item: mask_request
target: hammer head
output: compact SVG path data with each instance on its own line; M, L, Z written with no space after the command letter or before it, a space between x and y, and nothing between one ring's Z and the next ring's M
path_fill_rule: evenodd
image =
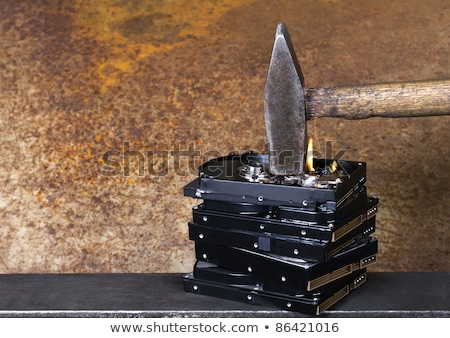
M285 24L281 22L277 27L274 45L269 67L264 96L264 109L266 129L270 152L269 161L269 171L275 175L296 175L304 173L306 140L306 115L304 95L304 79Z

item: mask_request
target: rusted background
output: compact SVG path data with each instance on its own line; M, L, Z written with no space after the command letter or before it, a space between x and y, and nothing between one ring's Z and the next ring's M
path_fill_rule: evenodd
M287 23L308 87L399 81L450 78L450 5L448 1L352 1L348 0L324 1L199 1L125 1L115 0L83 1L10 1L0 2L0 181L0 273L141 272L185 272L191 270L194 259L193 244L188 240L187 225L195 200L183 197L181 188L195 177L195 167L202 162L202 157L176 159L187 152L207 157L232 151L264 150L263 91L276 25L280 20ZM371 271L448 271L450 202L449 185L449 142L450 116L413 119L374 119L359 121L324 119L309 122L308 129L315 142L317 153L329 155L346 149L343 159L368 162L368 192L381 198L376 235L380 244L379 262ZM130 174L126 177L123 162L115 162L118 175L104 176L101 170L110 169L101 158L106 151L123 152L129 149ZM159 176L147 169L150 157L154 162L150 169L163 172ZM144 157L143 170L139 175L139 156Z

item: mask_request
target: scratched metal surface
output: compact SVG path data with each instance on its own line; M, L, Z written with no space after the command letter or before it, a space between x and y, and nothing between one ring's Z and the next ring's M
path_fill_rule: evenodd
M337 1L254 1L220 0L214 2L190 1L137 1L101 0L95 2L73 1L1 1L0 6L0 202L0 273L180 272L191 271L194 258L193 244L188 241L187 224L195 201L182 196L182 187L195 177L195 169L203 159L233 151L264 151L263 89L276 26L280 20L287 23L308 87L399 81L450 78L450 3L441 1L411 2L376 0L369 2ZM317 120L308 124L309 133L314 138L317 153L327 155L346 149L343 159L367 161L369 193L381 197L376 234L380 244L379 262L371 271L449 271L449 168L450 116L415 119L372 119L363 121ZM115 167L107 166L102 157L108 150ZM128 173L119 152L130 154ZM110 176L101 175L103 169L118 169Z
M304 317L304 314L207 296L184 292L182 282L181 274L111 274L12 274L0 276L0 317L145 317L157 318L162 317L247 317L268 317L291 318ZM368 282L352 292L329 309L322 313L321 317L433 317L448 318L450 314L450 306L448 302L450 273L419 273L415 272L397 273L368 273Z

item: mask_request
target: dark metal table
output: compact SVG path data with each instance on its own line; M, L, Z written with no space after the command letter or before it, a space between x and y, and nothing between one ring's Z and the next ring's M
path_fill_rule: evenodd
M181 274L52 274L18 275L0 275L0 317L151 317L155 318L170 317L302 317L302 314L267 308L183 292ZM330 309L324 312L322 316L329 317L450 317L450 273L369 273L367 283Z

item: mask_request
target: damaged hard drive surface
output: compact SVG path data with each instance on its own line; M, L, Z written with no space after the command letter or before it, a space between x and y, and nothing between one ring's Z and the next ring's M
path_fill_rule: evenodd
M335 210L366 181L366 166L364 162L336 161L337 167L333 167L333 160L319 159L314 159L314 165L317 171L313 174L292 176L278 176L272 175L268 172L269 156L264 154L249 152L241 155L231 155L211 160L200 167L198 178L184 187L184 195L209 200L237 203L248 203L258 205L277 206L281 205L307 208L311 210ZM332 173L331 167L335 168Z

